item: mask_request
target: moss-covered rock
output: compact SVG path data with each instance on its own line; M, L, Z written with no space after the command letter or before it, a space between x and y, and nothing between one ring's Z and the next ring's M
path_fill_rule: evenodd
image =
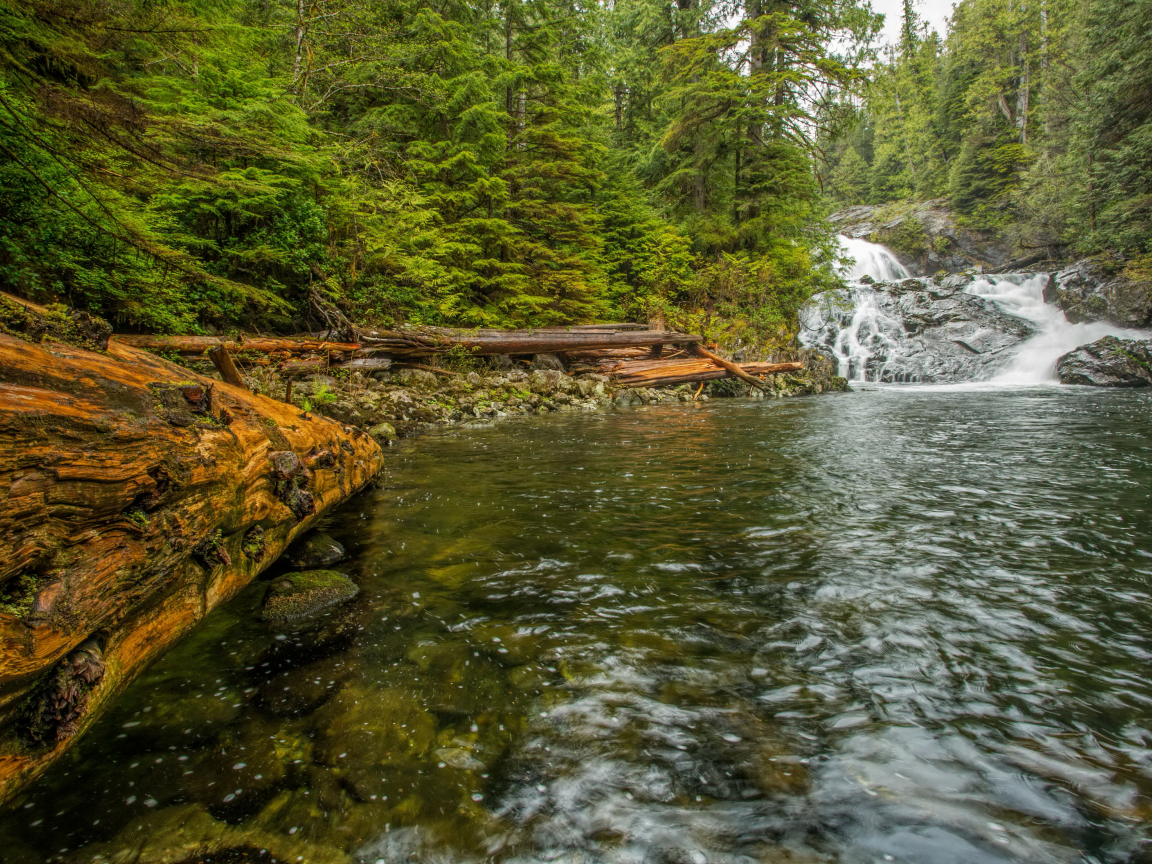
M261 618L266 621L276 623L289 623L309 617L338 604L354 598L359 592L358 586L344 575L333 571L323 570L314 570L289 573L274 580L265 596L262 607Z
M346 555L344 547L325 532L312 532L296 544L290 552L288 558L293 566L307 570L323 568L328 567L345 559Z

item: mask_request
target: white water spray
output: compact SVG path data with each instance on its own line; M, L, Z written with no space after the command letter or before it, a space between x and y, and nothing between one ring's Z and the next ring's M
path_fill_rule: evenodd
M839 236L842 251L855 262L840 271L848 283L847 292L832 292L805 312L802 341L810 347L822 346L836 357L839 375L857 382L878 381L905 383L956 382L970 375L967 386L1025 386L1058 382L1054 366L1061 355L1108 335L1147 340L1149 333L1123 329L1102 322L1071 324L1057 306L1044 303L1043 292L1049 275L1028 273L980 276L963 288L963 293L989 300L1007 314L1030 322L1037 332L1018 345L1004 350L1011 358L997 366L998 351L985 355L988 365L972 368L935 362L932 346L908 332L899 304L892 301L892 295L861 280L866 276L877 282L897 282L911 277L888 248L859 239ZM928 290L936 283L922 279Z
M1071 324L1058 306L1043 302L1043 291L1048 279L1048 274L1009 274L977 279L966 288L966 292L991 300L1006 312L1035 323L1038 333L1022 344L1013 359L986 383L997 385L1020 386L1057 382L1056 363L1060 357L1082 345L1091 343L1107 335L1130 339L1144 339L1149 336L1145 332L1121 328L1102 322Z

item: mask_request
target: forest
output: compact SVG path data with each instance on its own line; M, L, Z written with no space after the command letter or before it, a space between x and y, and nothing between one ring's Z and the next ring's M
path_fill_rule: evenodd
M965 0L955 5L948 32L943 37L923 25L911 0L905 0L900 41L881 50L863 100L850 95L842 104L844 125L829 124L819 170L823 189L842 206L943 198L973 226L1000 230L1025 250L1045 249L1055 259L1118 251L1142 261L1152 239L1152 42L1152 4L1145 0Z
M8 0L0 8L0 276L5 290L38 302L60 301L104 317L122 332L221 333L238 328L287 334L319 326L318 305L333 303L356 320L383 325L538 326L597 321L652 321L704 333L715 319L767 341L788 339L807 297L836 283L836 245L822 218L839 206L947 196L964 219L1009 233L1021 246L1092 252L1112 248L1145 251L1152 232L1152 65L1145 36L1152 0L962 0L945 36L927 30L907 0L899 45L879 45L881 18L862 0L615 0L485 0L479 3L345 0Z

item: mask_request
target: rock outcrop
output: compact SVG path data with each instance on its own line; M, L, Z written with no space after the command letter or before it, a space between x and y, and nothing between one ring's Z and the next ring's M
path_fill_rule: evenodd
M913 275L933 275L941 271L956 273L974 267L999 268L1010 264L1014 257L1012 244L995 231L973 229L959 224L944 198L908 205L861 205L842 210L829 217L829 221L838 233L887 246Z
M1152 340L1129 340L1110 335L1063 355L1057 362L1057 373L1062 383L1106 387L1144 387L1152 385Z
M828 292L817 297L810 309L806 342L830 355L842 331L854 327L855 338L867 342L866 380L896 382L949 383L987 378L1012 356L1013 349L1036 332L1033 323L1006 313L992 301L964 291L974 277L958 273L942 279L918 278L892 283L859 284L845 291ZM852 377L861 370L846 370Z
M1071 323L1103 321L1125 328L1152 328L1152 280L1138 278L1126 272L1122 261L1103 259L1084 259L1058 272L1044 294L1045 302L1058 304Z

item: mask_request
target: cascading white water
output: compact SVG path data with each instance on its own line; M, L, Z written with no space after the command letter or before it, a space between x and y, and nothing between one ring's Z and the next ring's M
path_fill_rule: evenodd
M1064 354L1109 335L1130 339L1145 339L1149 334L1140 331L1124 329L1102 322L1071 324L1059 307L1043 302L1043 291L1049 275L1043 274L1012 274L977 279L967 287L966 292L991 300L1008 313L1033 322L1037 328L1037 334L1024 342L1010 362L986 383L1016 386L1057 382L1056 362Z
M1057 382L1055 363L1063 354L1108 335L1146 340L1149 334L1101 323L1070 324L1060 309L1042 300L1049 275L1028 273L978 276L960 289L963 283L923 279L895 288L873 287L870 282L898 282L912 278L889 249L869 241L840 236L841 250L854 261L840 271L848 284L846 291L828 292L805 311L801 338L804 345L828 351L838 360L838 374L856 382L941 383L980 382L980 386L1022 386ZM964 295L989 301L982 306L978 300L967 300L959 315L924 308L936 301L952 303ZM956 356L957 345L972 354Z
M848 284L847 296L829 296L826 308L809 308L803 319L802 341L810 347L821 343L831 350L838 362L838 374L852 381L863 382L867 380L869 360L877 356L889 356L902 337L903 325L899 319L883 311L877 293L863 278L878 282L899 280L909 278L909 273L887 247L860 239L839 235L838 239L842 253L852 259L852 263L841 268L840 273ZM851 310L850 317L843 315L847 308Z
M864 275L876 281L890 281L908 278L910 274L900 263L892 252L883 246L860 239L839 235L838 239L842 252L853 259L854 263L840 270L847 282L858 282Z

